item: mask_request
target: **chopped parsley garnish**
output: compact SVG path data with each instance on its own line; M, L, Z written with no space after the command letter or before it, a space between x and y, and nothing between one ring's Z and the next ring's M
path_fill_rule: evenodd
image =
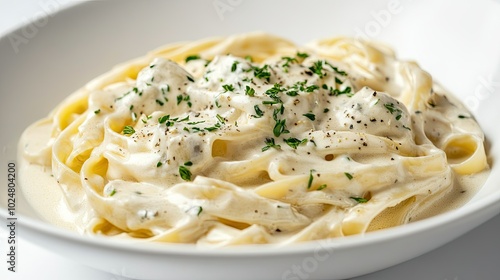
M159 118L158 117L158 121L161 125L162 124L169 120L170 119L170 115L165 115L163 116Z
M297 52L296 56L301 58L305 58L309 57L309 54L305 53Z
M305 139L299 140L299 139L291 137L292 138L284 139L284 141L285 143L294 149L297 149L298 146L302 144L304 144L309 140Z
M186 166L182 165L180 166L179 167L179 173L182 179L186 181L190 181L191 179L192 174L188 168Z
M402 116L402 110L396 107L395 107L394 103L388 103L384 104L384 107L392 114L396 113L396 120L400 120Z
M162 94L164 95L168 92L170 91L170 87L167 83L165 86L161 88Z
M183 164L186 166L191 166L194 164L190 161L188 161Z
M182 119L178 120L178 122L182 122L190 120L189 119L189 115L188 115Z
M113 189L109 195L110 196L114 196L116 193L116 189Z
M148 123L146 122L152 118L152 116L150 115L145 118L147 119L142 119L143 124L144 123Z
M338 84L342 84L343 82L343 81L336 77L335 78L335 83Z
M255 115L250 115L255 118L259 118L263 116L264 114L264 112L260 109L258 105L256 105L255 104L254 109L256 113Z
M344 71L340 70L336 67L327 62L325 63L329 66L331 66L329 67L338 74L342 76L347 76L348 74Z
M237 66L239 62L240 61L237 61L235 60L232 65L231 68L231 72L235 72L237 68Z
M115 102L120 100L123 99L123 98L131 93L131 91L129 91L127 92L121 96L116 98L115 97Z
M286 56L281 58L284 60L285 60L285 64L282 66L284 67L288 67L290 63L298 62L296 58L292 57L288 57ZM286 66L284 65L286 64Z
M394 106L394 104L392 103L388 103L384 104L384 107L392 114L397 110Z
M231 84L224 84L225 85L222 85L223 90L224 88L224 92L225 92L232 91L230 92L234 91L234 86Z
M279 84L274 84L273 87L266 90L265 94L269 96L269 97L273 99L272 101L267 100L263 101L262 100L262 104L269 105L278 104L282 103L281 104L284 102L280 99L279 94L281 92L286 91L286 89L281 87Z
M261 102L263 103L261 104L268 105L272 105L281 103L279 101L271 100L265 100Z
M323 61L319 60L315 62L314 62L313 66L309 67L309 70L316 74L321 78L323 78L324 75L322 71L323 69Z
M192 60L196 60L202 58L198 55L191 55L187 57L186 57L185 61L186 63Z
M156 167L160 167L164 164L163 163L159 161L159 163L158 161Z
M310 189L312 185L313 179L313 174L312 176L313 171L314 171L316 170L312 169L311 168L308 180L307 189Z
M218 114L217 113L216 117L220 123L224 124L225 123L225 119L221 116Z
M188 95L183 96L182 94L181 94L176 97L177 103L178 106L182 101L186 101L189 108L190 107L192 106L192 104L190 100L190 96Z
M286 120L284 119L280 120L277 120L275 125L273 129L273 132L274 136L278 137L282 134L285 133L289 133L289 132L286 128Z
M469 118L471 117L463 115L458 115L458 118L462 119Z
M285 109L283 104L280 104L282 105L278 108L275 108L273 111L273 119L276 121L278 121L278 114L279 112L282 116L284 112L284 108Z
M342 90L330 88L330 92L329 95L332 96L336 96L340 95L345 94L349 97L352 97L353 95L353 93L351 93L352 89L351 87L347 87L343 90Z
M359 203L364 203L368 202L368 199L366 199L362 197L349 197Z
M281 92L286 91L286 89L281 87L281 85L277 83L273 85L273 87L266 90L265 94L272 98L276 100L279 100L278 94Z
M198 216L202 213L203 209L201 206L198 206L197 216Z
M290 86L289 90L285 93L290 96L294 96L298 95L298 91L308 92L312 92L317 89L319 89L319 86L313 84L313 85L306 86L307 80L302 81L296 82L291 88Z
M164 104L164 102L158 99L154 100L157 101L155 102L161 106L165 105Z
M203 209L202 206L193 206L186 210L186 213L192 214L196 214L198 216L202 213Z
M309 113L304 114L302 115L304 116L311 120L312 121L313 121L317 118L315 118L315 114Z
M281 149L281 146L276 144L274 138L266 138L265 141L266 146L262 148L262 152L264 152L270 149L270 148Z
M263 68L256 67L252 68L254 69L254 76L257 78L261 79L265 79L268 81L269 81L271 74L268 69L268 65L267 64L262 67Z
M290 65L290 63L296 63L298 62L296 58L292 57L285 57L287 56L281 58L286 62L282 65L282 66L285 72L288 72L288 68Z
M123 134L127 135L131 135L135 133L135 131L133 127L129 125L128 125L124 127L123 130Z
M310 85L312 86L309 86L305 88L305 92L312 92L317 89L319 89L319 86L315 85Z
M325 189L327 186L327 184L323 184L321 185L316 189L319 191Z
M214 124L216 125L209 127L207 127L204 129L210 132L214 131L220 128L221 126L221 124L219 123Z
M254 89L247 85L245 88L245 94L249 96L253 97L255 93L255 89Z
M353 175L347 172L344 172L345 176L350 180L354 179L353 178Z
M95 113L96 115L100 113L101 111L102 110L98 109L94 111L94 115Z
M186 76L189 81L191 82L195 82L194 78L188 75Z

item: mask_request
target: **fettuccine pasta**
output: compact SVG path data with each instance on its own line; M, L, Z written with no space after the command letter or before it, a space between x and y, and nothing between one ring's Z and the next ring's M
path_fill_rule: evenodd
M468 111L415 63L398 60L391 49L380 44L343 37L319 40L300 46L282 38L262 33L250 33L228 37L171 44L153 51L143 57L127 62L96 78L67 98L45 118L27 129L21 142L23 159L31 166L43 166L58 184L77 230L86 233L157 242L194 243L205 246L222 246L253 243L289 243L359 234L379 228L407 223L419 213L452 192L460 178L467 178L488 170L483 133Z

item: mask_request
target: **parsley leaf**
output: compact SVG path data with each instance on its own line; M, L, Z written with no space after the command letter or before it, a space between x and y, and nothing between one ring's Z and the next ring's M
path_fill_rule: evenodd
M251 115L252 117L257 118L261 118L264 114L264 112L260 109L258 105L256 105L255 104L254 109L256 113L255 115Z
M274 138L266 138L265 141L266 146L262 148L262 152L264 152L270 149L270 148L281 149L281 146L276 144Z
M284 139L284 141L285 143L294 149L297 149L298 146L307 142L309 140L305 139L299 140L300 139L290 137L292 138Z
M325 189L327 186L327 184L323 184L321 185L315 190L319 191Z
M301 58L305 58L309 57L309 54L308 54L304 52L305 53L297 52L296 56Z
M302 115L304 116L311 120L312 121L316 120L315 119L315 114L309 113L304 114Z
M341 91L342 90L330 88L330 92L329 95L332 96L337 96L342 94L346 94L349 97L351 97L355 94L351 93L352 89L351 87L346 87L345 89Z
M132 126L128 125L124 127L123 130L123 134L127 135L131 135L135 133L135 129Z
M189 56L185 58L185 61L186 63L192 60L196 60L202 58L198 55L189 55Z
M398 108L393 104L395 103L388 103L384 104L384 107L392 114L396 113L396 117L395 118L396 120L400 120L402 116L402 110Z
M224 84L226 85L222 85L222 86L224 90L224 92L225 92L232 91L230 92L234 91L234 86L231 84Z
M364 203L368 202L368 200L362 197L349 197L359 203Z
M273 129L273 134L277 137L284 133L289 133L289 132L286 128L286 120L284 119L280 120L277 120L275 125Z
M310 189L312 185L313 179L313 174L312 176L313 171L314 171L316 170L312 169L310 171L307 187L307 189Z
M316 74L321 78L323 78L324 75L322 71L323 69L323 61L319 60L315 62L314 62L313 66L309 67L309 70Z
M255 89L254 89L247 85L245 89L245 94L249 96L253 97L255 93Z
M162 124L169 120L170 119L170 115L165 115L163 116L159 118L158 117L158 121L161 125Z
M239 62L240 61L237 61L235 60L232 65L231 68L231 72L235 72L237 68L237 66Z
M182 165L180 166L179 167L179 173L182 179L186 181L190 181L191 179L192 174L188 168L186 166Z
M263 68L255 67L254 68L254 76L257 78L261 79L265 79L268 81L269 81L271 74L268 69L268 65L267 64L262 67Z

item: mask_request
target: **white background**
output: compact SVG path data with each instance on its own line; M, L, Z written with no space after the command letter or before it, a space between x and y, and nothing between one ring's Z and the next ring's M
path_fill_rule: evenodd
M438 280L495 280L500 279L500 215L458 239L434 251L412 260L376 273L353 279L354 280L371 280L413 279ZM117 280L125 278L97 271L56 255L29 242L18 236L18 253L17 273L7 272L6 253L6 232L3 227L0 231L0 279L12 280L27 279L51 280L66 279L80 280L84 279L103 280ZM24 24L41 15L39 4L41 0L0 0L0 34L4 34L20 24ZM74 1L66 0L58 0L62 7Z

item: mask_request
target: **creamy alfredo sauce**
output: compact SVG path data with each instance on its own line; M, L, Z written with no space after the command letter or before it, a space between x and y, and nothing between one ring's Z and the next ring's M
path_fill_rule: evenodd
M21 184L29 201L45 219L62 227L81 232L147 238L154 241L195 243L216 246L249 243L285 243L355 234L424 218L464 205L483 183L488 173L482 133L477 124L463 106L433 82L429 75L412 63L400 62L385 48L346 39L342 44L372 52L363 56L356 52L340 59L319 43L303 50L295 49L267 57L265 61L259 63L223 52L210 58L187 53L179 64L161 56L153 59L138 72L137 79L124 79L101 88L76 93L58 107L52 115L27 129L20 142Z

